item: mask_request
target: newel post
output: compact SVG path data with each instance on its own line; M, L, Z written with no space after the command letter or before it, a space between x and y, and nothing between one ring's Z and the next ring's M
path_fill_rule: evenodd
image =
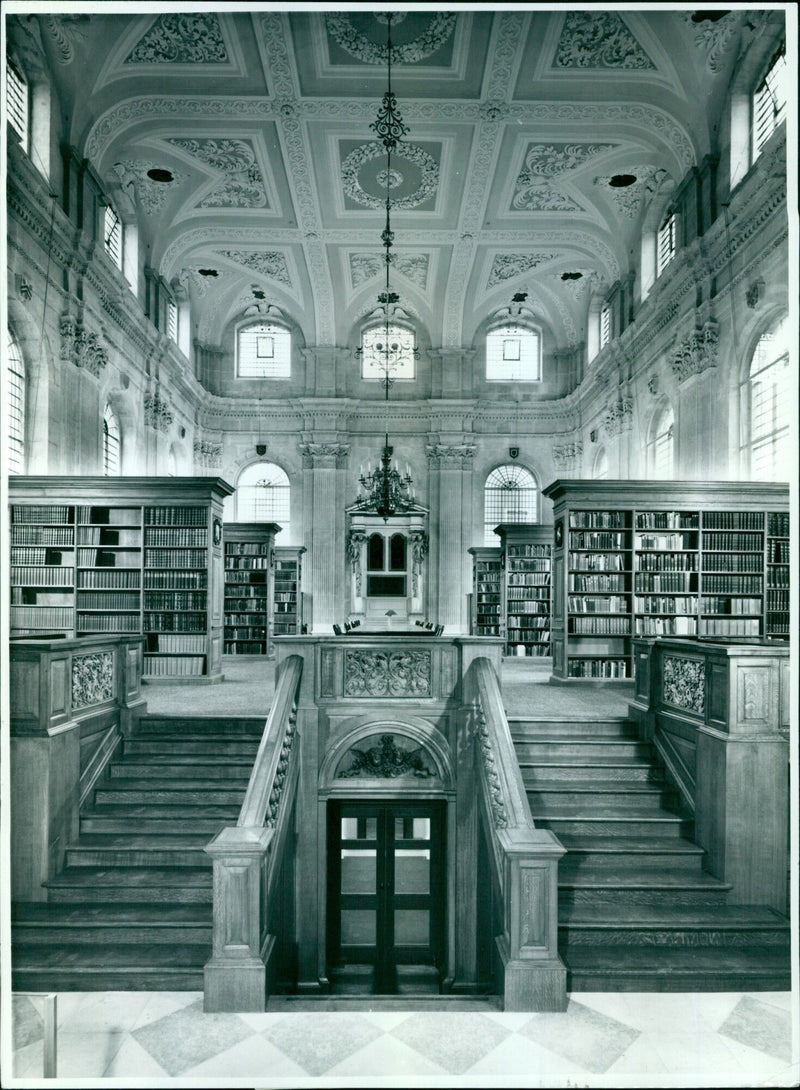
M265 861L274 832L272 828L249 827L229 827L221 831L204 849L213 858L213 939L212 956L204 969L204 1008L206 1012L235 1011L265 1011L267 996L267 966L271 936L262 943L262 931Z

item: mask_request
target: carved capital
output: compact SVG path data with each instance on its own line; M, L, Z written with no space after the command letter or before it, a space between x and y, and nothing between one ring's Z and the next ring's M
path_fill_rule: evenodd
M558 470L573 470L580 461L583 453L583 446L582 442L579 441L553 446L552 451L553 459L555 466Z
M215 469L221 467L222 462L223 444L204 440L195 440L194 445L194 460L196 465L203 468Z
M305 468L341 468L349 455L351 445L342 443L303 442L299 448Z
M632 424L633 399L627 395L620 398L608 407L603 419L603 425L609 437L615 437L630 429Z
M159 393L146 394L144 400L144 417L146 426L164 434L168 432L174 418L172 410L168 403Z
M671 368L679 383L682 383L693 375L701 374L717 365L719 335L716 322L711 320L700 329L694 330L690 336L678 344L670 361Z
M431 466L450 469L458 468L467 470L471 468L476 451L476 447L468 444L457 445L433 444L426 446L426 454Z
M86 370L95 377L98 377L108 364L108 351L99 335L68 316L62 316L59 327L61 336L60 359L69 361L79 368Z

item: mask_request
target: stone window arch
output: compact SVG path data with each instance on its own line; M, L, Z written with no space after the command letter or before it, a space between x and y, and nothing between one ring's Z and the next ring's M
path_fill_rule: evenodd
M523 466L516 464L505 464L497 467L490 472L484 485L484 544L490 546L499 545L499 540L493 528L503 522L536 523L538 519L538 484L532 472Z

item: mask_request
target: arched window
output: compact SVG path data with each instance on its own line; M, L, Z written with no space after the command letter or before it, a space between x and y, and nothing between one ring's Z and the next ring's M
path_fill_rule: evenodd
M103 422L103 473L107 476L115 476L120 474L120 432L118 419L109 404L105 410Z
M29 152L30 117L29 102L29 86L20 66L7 57L6 76L6 90L7 116L9 124L19 138L21 146L25 152Z
M383 380L388 366L390 379L412 380L415 378L416 343L414 331L398 324L389 324L388 329L385 323L371 326L363 330L361 344L361 371L363 379L378 379Z
M788 319L783 317L761 335L756 346L742 393L745 440L743 444L744 465L749 461L750 478L756 480L787 480L790 472L790 454L789 441L790 415L794 402L790 379L788 344Z
M611 339L612 321L612 314L610 302L605 302L600 311L599 343L601 349L607 345Z
M668 211L666 216L658 230L656 240L656 275L660 276L667 266L672 260L676 251L676 216L674 212Z
M236 377L249 379L256 378L287 379L291 377L291 334L288 329L273 322L260 320L239 328L237 338Z
M502 465L493 470L487 478L484 491L484 544L490 546L498 545L498 537L494 532L495 526L502 522L535 523L537 519L538 501L537 487L535 479L530 471L518 465Z
M26 383L25 368L19 346L9 330L7 336L7 390L8 394L7 415L7 457L9 474L23 474L25 466L25 417Z
M490 331L486 338L486 381L521 382L532 382L541 381L541 346L539 332L520 325L507 325Z
M595 456L593 470L593 479L607 479L609 472L608 456L604 447L600 447Z
M752 162L758 157L775 130L785 118L789 85L789 72L785 54L785 46L783 45L773 57L766 73L754 92L752 100Z
M674 412L670 406L665 405L658 410L651 424L650 433L647 446L647 454L649 477L657 479L668 479L674 476Z
M288 476L280 467L272 463L261 462L250 465L243 470L239 477L236 494L236 520L240 522L276 522L283 528L276 537L283 535L284 542L289 538L290 514L290 485Z
M109 202L105 207L103 231L104 248L109 257L120 270L123 265L123 224L121 219L114 207Z

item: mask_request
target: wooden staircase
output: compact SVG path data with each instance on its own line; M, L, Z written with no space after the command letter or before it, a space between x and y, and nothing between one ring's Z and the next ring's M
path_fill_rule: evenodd
M586 721L508 717L535 825L553 830L568 852L559 865L559 952L568 969L567 991L742 991L791 989L789 920L768 908L728 905L730 887L703 869L704 851L692 841L693 821L680 809L678 793L668 785L648 743L639 742L634 723L624 718Z
M12 982L15 990L203 990L203 966L210 956L212 927L212 866L203 846L222 828L236 823L265 721L263 717L192 718L144 716L132 738L126 738L81 813L79 839L67 848L64 870L46 884L47 901L13 904Z

